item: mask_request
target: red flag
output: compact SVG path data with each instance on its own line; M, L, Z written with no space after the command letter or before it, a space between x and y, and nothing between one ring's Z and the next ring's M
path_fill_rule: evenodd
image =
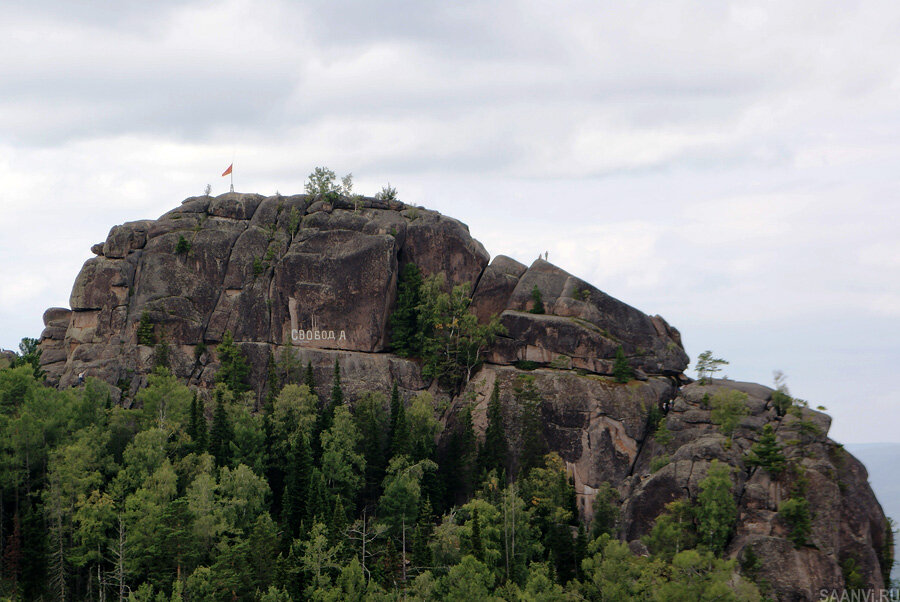
M222 177L226 176L232 173L233 164L232 164L222 173Z

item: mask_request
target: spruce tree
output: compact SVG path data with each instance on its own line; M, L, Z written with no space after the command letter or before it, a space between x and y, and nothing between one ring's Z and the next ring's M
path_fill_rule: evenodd
M521 417L521 446L519 466L520 475L525 476L531 469L542 465L544 457L548 451L546 441L543 435L543 425L541 408L542 402L542 396L534 384L534 375L521 375L515 389L515 397L520 407Z
M613 367L613 375L616 381L620 383L628 383L633 377L633 371L625 355L623 348L619 346L616 351Z
M307 515L307 496L309 492L309 482L312 465L312 457L307 437L300 432L296 432L292 437L289 458L285 478L284 492L282 498L282 511L283 521L288 532L295 538L299 536L300 526L303 520Z
M406 420L405 407L400 397L398 385L394 382L392 390L390 405L390 451L392 457L399 455L405 455L409 453L409 428Z
M208 426L205 411L205 405L203 399L199 397L197 399L197 415L196 434L197 449L201 451L208 451L209 439Z
M713 460L706 476L699 485L701 491L698 495L696 512L699 541L716 554L721 554L729 540L737 517L737 506L732 491L733 484L731 478L732 467L726 464L722 464L717 460Z
M473 463L476 459L476 444L470 408L466 407L463 411L456 429L451 435L444 459L440 466L444 473L445 490L453 498L448 501L448 505L453 505L454 502L466 499L473 489Z
M322 449L321 442L321 434L333 426L334 412L336 407L343 404L344 397L341 382L340 368L338 359L336 357L334 367L334 373L330 399L323 404L322 410L319 414L314 426L312 446L314 457L317 461L321 458Z
M391 342L393 353L403 357L417 357L421 352L419 313L419 307L421 300L422 277L419 269L414 263L407 263L403 268L399 277L397 298L395 309L390 318L391 330Z
M189 422L187 428L187 434L196 445L197 441L198 425L199 424L198 417L199 413L198 404L198 396L196 391L195 391L190 404L189 415Z
M479 453L478 463L482 474L486 474L492 470L496 470L499 477L506 469L508 461L508 450L499 392L499 382L495 380L494 386L487 410L487 416L488 422L485 434L485 439Z
M310 473L308 484L308 490L306 498L306 524L311 525L317 522L323 522L327 520L333 510L327 485L324 475L318 467L313 467Z
M220 467L229 465L230 459L230 444L232 437L231 429L224 400L224 396L221 390L216 390L216 407L213 416L213 421L209 439L209 450L216 462L216 466Z
M316 394L316 384L313 369L310 361L308 361L305 371L304 378L304 383L309 389L311 393Z
M224 383L232 392L239 393L249 390L248 380L250 369L241 349L235 343L231 331L226 331L221 342L215 350L220 363L220 367L215 381Z
M331 402L332 414L334 408L344 403L344 397L341 382L340 366L337 357L335 360L333 382L331 393Z
M474 557L480 561L484 560L484 547L481 534L481 527L477 507L473 507L470 521L472 522L471 531L471 538L470 542L471 552Z
M266 413L269 413L274 405L274 402L280 390L279 381L277 374L275 358L271 350L270 350L268 355L267 364L267 390L265 406Z
M782 452L782 448L778 443L774 429L771 424L766 424L763 429L763 432L758 442L754 443L746 459L746 463L751 466L757 466L765 468L770 474L776 477L783 471L786 465L786 457Z
M542 295L540 289L534 284L531 294L532 302L533 302L532 307L528 312L535 314L545 314L545 308L542 299Z

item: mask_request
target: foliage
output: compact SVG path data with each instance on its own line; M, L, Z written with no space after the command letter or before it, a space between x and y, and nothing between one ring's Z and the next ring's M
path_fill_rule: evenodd
M180 255L186 255L190 252L191 248L191 243L182 235L180 235L174 250L175 254Z
M714 374L721 371L723 365L728 365L729 362L720 358L715 358L710 350L706 350L698 356L695 369L698 375L699 380L701 384L710 383Z
M542 299L542 295L540 289L535 285L534 285L530 294L532 302L532 306L529 310L530 313L537 314L545 314L545 308Z
M651 474L656 472L666 466L671 462L670 457L666 454L660 456L656 456L652 458L649 467Z
M479 450L478 459L479 468L484 475L493 470L498 474L504 474L507 470L509 454L500 398L499 389L499 382L495 380L494 385L487 409L487 423L484 442Z
M407 263L401 271L399 276L397 298L394 310L390 318L392 351L403 357L416 357L420 355L422 348L420 333L419 307L421 303L421 297L422 277L419 268L413 263Z
M615 487L603 483L594 497L591 534L580 521L574 486L560 457L542 449L541 395L532 374L520 374L512 386L512 403L500 404L499 387L488 400L490 441L507 440L508 463L501 462L503 447L486 441L478 455L470 403L449 417L446 449L435 448L443 411L428 392L419 393L402 405L398 389L392 405L383 391L345 397L337 364L328 403L322 404L299 368L261 412L254 412L247 398L220 384L210 399L188 388L167 370L156 370L136 396L134 410L110 404L107 386L89 377L82 387L63 391L42 387L29 364L0 370L0 525L4 538L0 599L114 599L153 600L245 600L480 599L755 600L753 587L737 575L734 563L715 558L709 550L707 516L726 526L730 478L711 469L695 505L675 501L657 521L647 540L651 557L638 557L616 538L620 501ZM503 468L523 468L503 479Z
M381 191L377 192L375 196L376 199L381 200L390 201L397 200L397 189L390 186L390 182L387 185L382 187Z
M444 291L445 278L443 273L427 277L422 283L419 310L422 338L423 375L429 378L435 378L442 386L451 391L458 391L471 377L475 369L481 365L483 356L496 336L506 331L495 315L488 324L480 324L476 316L468 310L471 301L469 284L465 283L454 287L450 293Z
M235 343L231 331L226 331L221 342L216 348L216 352L220 365L219 369L216 375L216 381L225 384L233 393L241 393L249 389L248 381L250 369L242 351Z
M722 433L730 438L732 437L735 429L741 421L749 412L746 402L748 398L747 394L737 390L720 388L710 397L711 419L714 424L718 425Z
M790 497L779 504L778 511L779 515L788 524L790 532L790 538L797 548L806 545L809 534L811 530L811 518L808 501L804 498L796 497Z
M670 445L674 438L673 434L668 428L667 418L664 416L659 419L653 435L657 443L664 448Z
M785 416L793 405L793 399L785 392L781 390L775 390L772 395L772 403L774 408L776 409L777 415L781 417Z
M335 172L325 167L316 167L313 172L309 175L304 187L307 193L311 195L325 195L340 193L340 187L336 182L336 176Z
M31 367L34 378L40 381L43 379L45 373L40 366L40 359L42 351L39 347L39 343L38 339L30 338L27 337L22 339L19 345L19 353L12 363L11 367L27 366Z
M737 518L737 505L732 492L731 467L713 460L710 466L706 477L700 483L700 492L697 499L697 523L698 541L718 555L723 551L730 537Z
M156 339L154 325L150 318L149 311L143 311L136 332L138 345L152 346L156 344Z
M625 355L623 348L619 346L616 351L613 367L613 375L616 381L620 383L628 383L633 377L633 370L628 361Z
M776 477L783 471L786 465L786 459L781 447L777 440L773 426L767 423L763 428L763 432L758 442L754 443L745 460L748 465L762 467L772 475Z

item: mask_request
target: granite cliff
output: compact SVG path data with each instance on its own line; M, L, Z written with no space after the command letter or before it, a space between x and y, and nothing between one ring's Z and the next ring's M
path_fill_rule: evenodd
M442 403L442 419L449 434L464 408L471 407L476 433L483 437L488 399L497 382L513 448L520 431L517 395L524 378L538 393L546 447L562 456L574 481L581 513L590 518L596 493L607 482L616 489L621 516L618 534L637 549L667 503L680 498L693 499L713 460L733 466L734 495L739 508L738 524L726 551L780 600L819 600L821 590L842 590L845 584L844 566L851 559L868 587L884 588L885 560L890 543L886 519L869 486L864 466L828 437L829 417L804 407L783 415L774 408L772 388L727 380L699 385L682 374L689 364L679 332L659 316L649 316L541 259L528 266L502 255L492 258L461 222L420 207L370 198L326 202L303 195L275 196L230 193L216 197L194 197L155 220L136 221L113 227L105 241L96 245L73 285L69 307L45 311L41 362L50 383L61 388L76 385L83 374L108 382L116 402L130 405L153 365L154 346L139 344L142 319L169 348L168 364L176 375L201 390L212 388L218 366L216 347L229 331L252 366L251 387L258 401L266 394L268 358L288 355L313 366L319 383L326 383L337 358L350 401L364 390L386 390L396 381L406 396L428 388ZM484 364L459 393L450 396L423 375L419 362L390 353L390 316L395 304L400 269L413 262L426 274L445 273L448 286L466 282L472 286L472 310L482 321L497 314L506 331L487 351ZM803 467L813 518L807 545L795 545L778 507L795 485L790 475L778 479L746 462L746 454L770 424L787 455ZM721 389L745 392L748 411L729 437L712 420L708 397ZM627 384L611 379L617 349L622 348L636 378ZM530 313L534 287L541 291L545 314ZM669 437L654 436L661 415Z

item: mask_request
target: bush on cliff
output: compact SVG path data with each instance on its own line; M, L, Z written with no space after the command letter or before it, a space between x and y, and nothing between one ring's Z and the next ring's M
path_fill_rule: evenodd
M488 324L480 324L477 317L468 310L471 300L469 283L465 283L455 286L449 293L444 291L445 278L442 273L430 276L423 281L419 309L422 338L423 375L436 379L446 389L457 392L471 377L474 371L483 361L483 356L497 335L506 331L495 315Z
M407 263L402 269L399 277L397 298L395 308L390 318L391 332L391 343L393 352L403 357L417 357L421 354L422 345L420 330L419 307L421 303L421 297L422 277L419 269L414 263Z
M216 375L216 381L223 383L233 392L240 393L249 390L249 378L250 368L240 348L235 345L232 333L226 330L221 343L215 349L221 366Z

